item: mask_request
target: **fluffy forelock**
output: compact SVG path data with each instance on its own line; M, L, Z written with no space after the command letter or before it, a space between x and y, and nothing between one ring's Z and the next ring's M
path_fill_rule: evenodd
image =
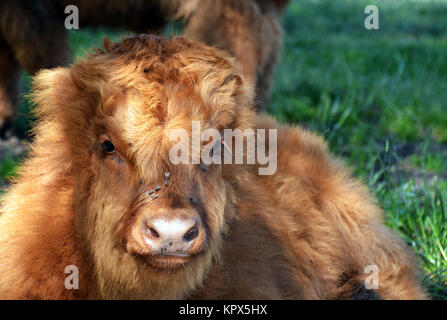
M166 155L144 152L166 143L170 130L181 128L190 130L192 121L200 121L203 129L210 128L220 129L237 127L243 129L252 126L252 89L246 86L240 73L238 64L227 54L211 47L179 37L165 39L150 35L140 35L127 38L116 44L106 40L103 49L96 49L95 53L76 62L71 69L72 80L94 103L92 113L99 118L120 114L120 132L131 147L129 152L139 165L144 167L161 161L154 161L154 156L162 157L163 162L167 162Z

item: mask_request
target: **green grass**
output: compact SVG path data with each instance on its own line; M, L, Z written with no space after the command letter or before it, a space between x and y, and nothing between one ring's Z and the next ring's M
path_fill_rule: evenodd
M386 214L386 223L398 232L415 251L426 274L424 284L434 299L447 299L447 181L447 1L373 0L294 0L288 8L283 19L285 33L282 60L276 75L275 87L268 111L283 121L300 124L324 135L332 151L346 161L354 169L354 174L365 182L378 199ZM104 35L117 40L119 33L102 29L70 32L70 40L76 55L84 54L82 50L93 46L100 46ZM366 30L363 25L365 5L376 4L380 11L380 30ZM29 129L28 105L22 104L23 115L19 122L21 131ZM13 159L8 159L0 167L0 177L9 176L13 171ZM168 29L177 33L179 26L174 24ZM30 84L25 83L25 91Z
M10 157L7 157L0 162L0 177L7 179L9 179L13 177L16 171L17 167L17 161L14 159Z
M386 214L386 223L398 232L416 252L427 275L424 282L433 298L447 299L447 233L446 228L447 182L447 1L368 1L298 0L292 2L283 19L285 31L284 50L269 111L284 121L301 124L324 135L334 153L344 158L354 170L355 175L363 179L375 194ZM367 4L377 4L380 14L380 30L367 30L363 27L364 9Z

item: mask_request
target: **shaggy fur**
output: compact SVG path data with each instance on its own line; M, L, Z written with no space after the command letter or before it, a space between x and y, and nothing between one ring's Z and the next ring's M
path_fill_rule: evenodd
M75 5L79 8L80 28L94 26L124 27L138 32L159 31L168 19L180 19L186 22L185 36L226 50L242 62L242 71L248 82L256 83L259 103L258 108L262 107L270 92L274 68L277 62L281 36L281 28L279 22L280 15L288 0L133 0L129 1L89 0L17 0L0 2L0 128L6 129L14 118L19 76L22 68L31 74L42 68L51 68L66 64L69 58L69 52L64 25L65 14L63 9L68 5Z
M63 68L42 71L34 78L33 95L39 118L30 154L19 171L19 176L2 201L0 221L0 298L41 299L89 298L290 299L346 299L366 296L364 267L375 264L379 270L379 289L367 296L389 299L418 299L426 297L418 281L414 258L404 243L382 224L382 215L366 188L353 178L340 162L329 155L322 138L300 128L280 125L268 116L256 116L252 109L252 91L232 58L216 49L178 37L167 40L151 36L135 36L114 44L105 41L105 50L80 60L69 69ZM208 165L205 172L200 165L172 165L167 156L173 144L168 138L171 130L182 128L190 131L192 120L200 121L202 128L241 128L278 128L278 171L272 176L258 176L258 165ZM128 249L134 240L129 232L141 212L161 209L173 212L184 208L199 212L206 228L207 249L177 270L166 270L149 265L141 256ZM66 265L77 265L81 274L79 290L67 290L64 286ZM167 171L171 173L169 185L161 188L158 199L149 198L146 193L157 184L162 184ZM105 138L113 142L117 151L113 156L104 154L99 146ZM190 196L198 200L194 204L189 201Z

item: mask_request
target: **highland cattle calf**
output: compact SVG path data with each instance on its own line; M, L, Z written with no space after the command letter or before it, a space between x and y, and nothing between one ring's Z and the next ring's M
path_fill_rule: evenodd
M341 163L330 156L321 137L299 128L281 125L266 116L258 116L252 111L253 89L247 83L234 59L219 50L179 37L167 39L142 34L116 43L105 42L105 48L67 68L59 68L41 71L33 80L33 96L39 118L29 156L19 170L18 177L2 200L0 210L0 299L110 299L114 298L155 299L341 299L368 297L391 299L416 299L426 297L419 283L413 256L403 242L382 224L380 211L364 186L352 178ZM277 141L271 141L269 135L256 137L259 146L264 144L268 155L276 147L276 171L270 175L259 175L260 160L253 164L203 163L197 158L188 163L172 164L170 153L178 141L170 139L179 129L191 135L194 121L204 130L277 130ZM79 288L66 287L67 266L75 266L79 273ZM223 145L222 139L214 137L199 145L202 151L211 144ZM370 265L377 271L377 282L370 282ZM230 153L237 149L227 143L225 150Z

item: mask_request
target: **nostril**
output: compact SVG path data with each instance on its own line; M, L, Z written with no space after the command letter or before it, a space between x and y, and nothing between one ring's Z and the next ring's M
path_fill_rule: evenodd
M156 238L159 238L159 234L158 233L154 228L150 227L149 226L149 230L152 236Z
M144 236L148 241L150 240L151 245L164 246L168 248L177 248L174 250L180 250L183 245L189 244L200 235L200 224L197 218L188 218L178 217L180 218L168 219L161 218L146 220L144 228Z
M198 235L198 229L196 224L194 227L193 227L187 232L186 233L183 238L184 238L184 241L189 242L195 239Z

